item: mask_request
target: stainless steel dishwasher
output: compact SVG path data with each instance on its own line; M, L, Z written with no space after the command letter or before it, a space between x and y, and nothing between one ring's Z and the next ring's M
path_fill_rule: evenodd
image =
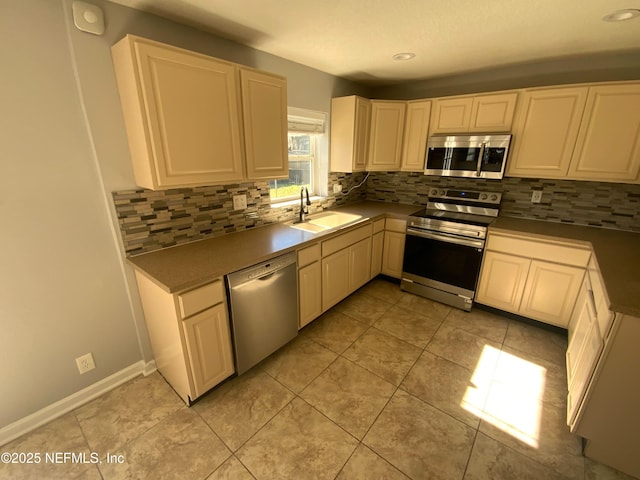
M231 320L237 373L242 374L298 335L298 305L296 259L294 252L233 273L226 276L229 298Z

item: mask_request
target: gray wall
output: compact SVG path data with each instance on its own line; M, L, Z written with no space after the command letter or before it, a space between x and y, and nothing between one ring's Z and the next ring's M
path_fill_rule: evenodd
M103 37L77 31L71 17L72 0L4 0L0 2L1 62L0 119L4 140L0 143L0 219L3 228L0 237L0 316L3 328L0 344L4 362L0 366L0 429L10 424L142 360L152 359L132 270L126 262L111 192L135 187L119 100L111 61L110 46L129 32L288 76L289 105L328 112L332 96L354 94L369 95L369 90L332 76L160 18L100 0L91 1L104 9L107 29ZM80 377L73 359L90 351L94 353L97 369Z

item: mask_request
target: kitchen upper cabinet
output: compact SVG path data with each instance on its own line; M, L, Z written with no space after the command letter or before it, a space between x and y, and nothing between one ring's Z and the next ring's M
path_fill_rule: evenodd
M629 182L637 182L640 169L640 85L626 85L593 86L589 88L585 109L568 175L571 179L598 180Z
M372 171L395 171L400 170L406 102L398 101L371 100L371 121L367 170Z
M401 167L401 171L423 171L425 167L425 155L430 121L431 107L431 101L407 101L407 106L405 122L402 154Z
M243 152L241 140L241 120L238 109L240 99L237 81L237 68L234 64L129 35L112 47L112 53L136 181L139 186L151 189L158 189L192 185L201 185L225 181L236 181L243 178Z
M211 388L235 373L225 291L221 278L201 287L178 294L169 294L145 275L137 271L135 273L147 327L157 369L183 400L188 404Z
M288 130L287 115L287 86L285 77L245 68L241 68L240 72L246 161L248 178L265 180L289 177L287 134Z
M507 168L507 175L537 178L566 178L578 133L587 97L587 87L575 87L573 88L548 88L525 91L522 97L513 132L514 142Z
M235 182L244 180L288 177L286 135L286 82L284 78L244 68L232 63L139 37L128 35L112 47L112 55L137 186L155 190Z
M639 182L640 162L640 84L623 83L559 88L544 88L525 91L517 116L516 126L514 130L514 146L507 168L507 175L537 178L554 178L635 183Z
M571 317L590 256L590 250L555 241L537 240L522 236L490 233L487 243L480 275L476 297L477 302L563 328L568 328Z
M330 160L330 171L337 172L357 172L365 170L368 156L370 123L371 117L371 104L369 100L356 96L332 98L331 106Z
M518 92L507 92L505 93L487 94L472 96L449 97L439 98L434 100L431 122L431 134L458 133L472 133L507 132L511 131Z

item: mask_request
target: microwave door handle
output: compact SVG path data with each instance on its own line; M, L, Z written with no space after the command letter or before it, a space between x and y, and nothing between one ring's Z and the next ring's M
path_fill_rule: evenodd
M486 144L484 141L481 145L480 150L479 156L477 162L476 172L476 176L480 178L481 174L482 163L484 155Z

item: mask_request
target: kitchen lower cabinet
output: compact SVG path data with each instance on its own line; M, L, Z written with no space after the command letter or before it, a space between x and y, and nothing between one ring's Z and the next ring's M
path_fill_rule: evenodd
M373 227L371 262L370 276L373 278L382 272L382 267L384 244L384 232L385 220L381 219L374 222Z
M322 314L322 277L321 254L320 244L316 244L299 251L297 256L298 264L299 315L299 328L303 327Z
M323 312L327 310L350 294L350 256L349 247L322 259L322 306Z
M567 328L582 280L585 274L584 268L540 261L532 259L519 311L522 316L536 319L547 323Z
M553 241L536 240L516 235L494 234L490 232L487 242L475 300L480 303L560 327L568 328L580 288L591 254L589 249L576 247Z
M225 304L222 303L182 321L183 325L189 361L192 373L194 393L197 398L227 378L234 372L233 357L230 340L229 323Z
M640 363L640 318L616 313L609 334L603 337L604 345L592 371L586 377L586 388L582 399L576 407L575 419L570 424L572 432L586 439L584 451L585 456L619 470L636 478L640 478L640 438L638 434L640 427L640 377L635 370Z
M372 222L365 225L336 236L322 242L322 312L326 311L349 295L358 288L371 279L371 244Z
M383 249L382 266L381 270L383 274L400 279L402 275L404 252L406 233L406 221L397 219L386 219L385 224L385 228Z
M527 258L490 251L485 252L475 300L480 303L510 312L518 312L531 261Z
M177 294L168 293L146 276L136 271L136 276L147 327L157 369L187 405L207 391L227 378L235 372L225 291L222 278L201 287Z
M366 238L350 247L349 256L349 288L351 292L354 291L368 282L371 278L370 272L371 262L371 254L372 246L370 238Z

